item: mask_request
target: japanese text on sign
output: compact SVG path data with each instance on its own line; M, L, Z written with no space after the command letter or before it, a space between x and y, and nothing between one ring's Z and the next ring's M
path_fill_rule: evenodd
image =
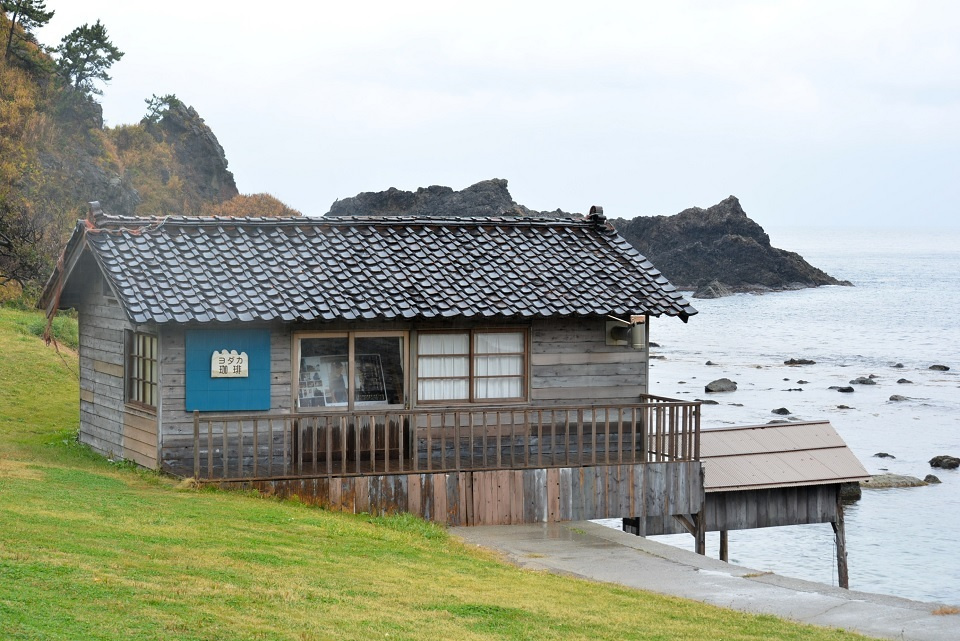
M249 376L249 366L247 353L234 350L224 350L220 351L214 351L211 360L211 378L236 378Z

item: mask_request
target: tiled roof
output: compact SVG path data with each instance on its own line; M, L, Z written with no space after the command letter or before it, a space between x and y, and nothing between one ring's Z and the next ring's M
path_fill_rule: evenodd
M697 312L657 270L601 219L451 218L197 218L175 217L150 219L98 216L94 227L81 221L78 227L133 322L288 321L470 317L541 317L648 314L687 317Z

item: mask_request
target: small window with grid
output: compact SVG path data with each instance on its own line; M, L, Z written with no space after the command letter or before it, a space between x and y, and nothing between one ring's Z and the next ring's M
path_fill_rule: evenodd
M158 340L156 335L133 331L127 331L127 337L126 390L127 402L155 408L157 404L158 360Z

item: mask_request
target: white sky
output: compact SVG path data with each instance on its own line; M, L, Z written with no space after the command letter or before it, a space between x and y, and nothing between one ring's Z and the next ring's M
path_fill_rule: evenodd
M37 36L51 46L75 26L100 19L125 57L116 64L102 100L107 125L139 122L148 96L173 93L200 113L222 143L242 193L269 192L308 215L324 214L335 199L393 187L408 189L437 184L459 189L487 178L507 178L514 200L533 209L582 212L599 203L610 217L672 214L690 206L709 206L733 193L760 225L960 227L960 2L938 1L564 2L438 1L263 2L223 1L46 0L57 16Z

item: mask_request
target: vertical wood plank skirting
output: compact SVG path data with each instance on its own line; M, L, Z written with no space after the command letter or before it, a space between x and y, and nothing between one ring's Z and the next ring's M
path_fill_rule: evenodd
M676 462L565 468L539 468L522 470L425 472L358 477L328 477L220 482L218 486L233 489L255 489L265 494L286 497L298 496L301 501L331 510L380 515L409 512L426 519L449 525L497 525L623 517L668 517L672 514L693 514L703 509L704 497L700 462Z

